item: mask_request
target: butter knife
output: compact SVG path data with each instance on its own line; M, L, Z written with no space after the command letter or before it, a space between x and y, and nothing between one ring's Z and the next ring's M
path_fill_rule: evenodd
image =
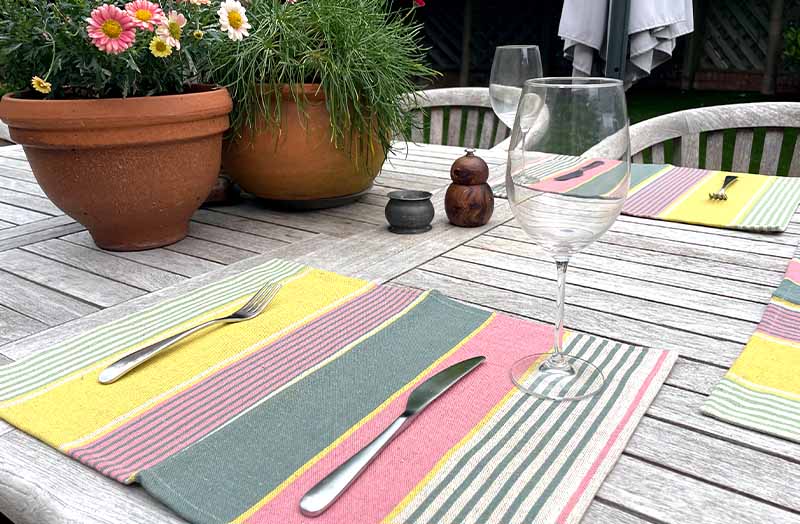
M418 386L408 397L405 412L370 443L320 481L303 496L300 502L301 513L309 517L318 516L334 503L393 439L415 419L417 415L458 381L476 368L485 360L485 356L478 356L457 363L441 371Z

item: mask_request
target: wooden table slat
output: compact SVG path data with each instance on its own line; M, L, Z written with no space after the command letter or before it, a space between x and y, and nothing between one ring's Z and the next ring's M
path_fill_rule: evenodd
M108 307L144 294L144 290L84 271L20 249L15 249L0 252L0 269L7 271L28 280L98 306Z

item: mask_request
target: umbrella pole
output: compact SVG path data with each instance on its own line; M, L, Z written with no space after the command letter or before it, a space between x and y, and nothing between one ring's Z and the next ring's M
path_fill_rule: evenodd
M605 72L606 77L620 79L625 79L625 68L627 60L628 36L630 5L631 0L609 0L607 31L606 67Z

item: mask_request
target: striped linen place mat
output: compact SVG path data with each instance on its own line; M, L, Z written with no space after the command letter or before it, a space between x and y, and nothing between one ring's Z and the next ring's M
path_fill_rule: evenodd
M759 324L741 354L723 378L714 388L700 411L705 414L734 424L800 443L800 248L790 262L783 280L772 296Z
M735 173L739 178L727 192L728 201L709 200L708 194L718 190L728 172L679 167L666 164L631 164L630 190L622 212L626 215L731 229L761 232L783 232L800 203L800 178L795 178ZM615 178L613 171L619 167L618 161L558 155L538 155L520 178L520 182L541 185L547 190L579 196L589 188L597 195L596 185ZM583 174L564 182L553 181L557 177L582 169ZM506 186L503 182L494 188L495 196L507 198Z
M122 483L140 483L149 493L188 520L200 523L309 523L298 511L302 494L368 442L403 411L406 398L417 384L451 364L481 354L488 360L436 401L381 455L333 507L313 521L323 524L389 524L486 522L577 523L671 369L675 353L630 346L587 335L568 334L567 352L596 362L608 379L603 391L588 400L561 403L538 400L516 391L509 378L510 363L527 353L548 350L552 327L464 305L437 293L377 284L279 260L274 260L65 341L34 356L0 368L0 417L71 457ZM98 373L121 354L209 318L234 310L265 282L283 282L282 290L265 313L250 321L219 327L195 336L113 384L104 387L97 382Z

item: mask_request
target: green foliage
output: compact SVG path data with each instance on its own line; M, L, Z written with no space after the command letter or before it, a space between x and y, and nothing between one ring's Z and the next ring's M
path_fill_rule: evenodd
M413 10L392 11L387 0L299 0L293 4L272 0L252 0L248 6L249 19L253 27L248 38L241 42L223 42L212 55L212 77L216 83L227 86L235 102L231 125L237 134L246 126L255 126L260 117L265 117L266 125L275 129L280 123L280 111L283 86L319 82L324 93L335 144L360 159L359 165L366 168L374 154L373 139L378 139L385 152L389 151L392 139L404 134L410 129L410 116L401 103L403 98L416 89L414 81L430 77L436 73L424 65L426 50L420 44L421 25L412 22ZM292 93L301 108L306 101L301 93Z
M188 21L184 28L180 50L174 49L170 56L163 58L153 57L148 46L155 33L137 28L134 45L119 55L108 54L95 47L87 33L87 19L94 8L106 3L124 9L125 2L120 0L99 1L95 0L0 0L0 89L12 91L28 90L26 96L57 99L80 98L104 98L169 94L182 92L190 84L203 81L208 69L208 55L214 45L228 38L220 32L214 5L198 6L174 0L158 1L166 14L173 8L185 15ZM36 75L52 83L52 92L45 96L30 90L31 80ZM205 31L202 39L193 38L192 32L197 29Z
M800 29L795 25L790 25L784 32L784 55L787 64L795 69L800 67Z

